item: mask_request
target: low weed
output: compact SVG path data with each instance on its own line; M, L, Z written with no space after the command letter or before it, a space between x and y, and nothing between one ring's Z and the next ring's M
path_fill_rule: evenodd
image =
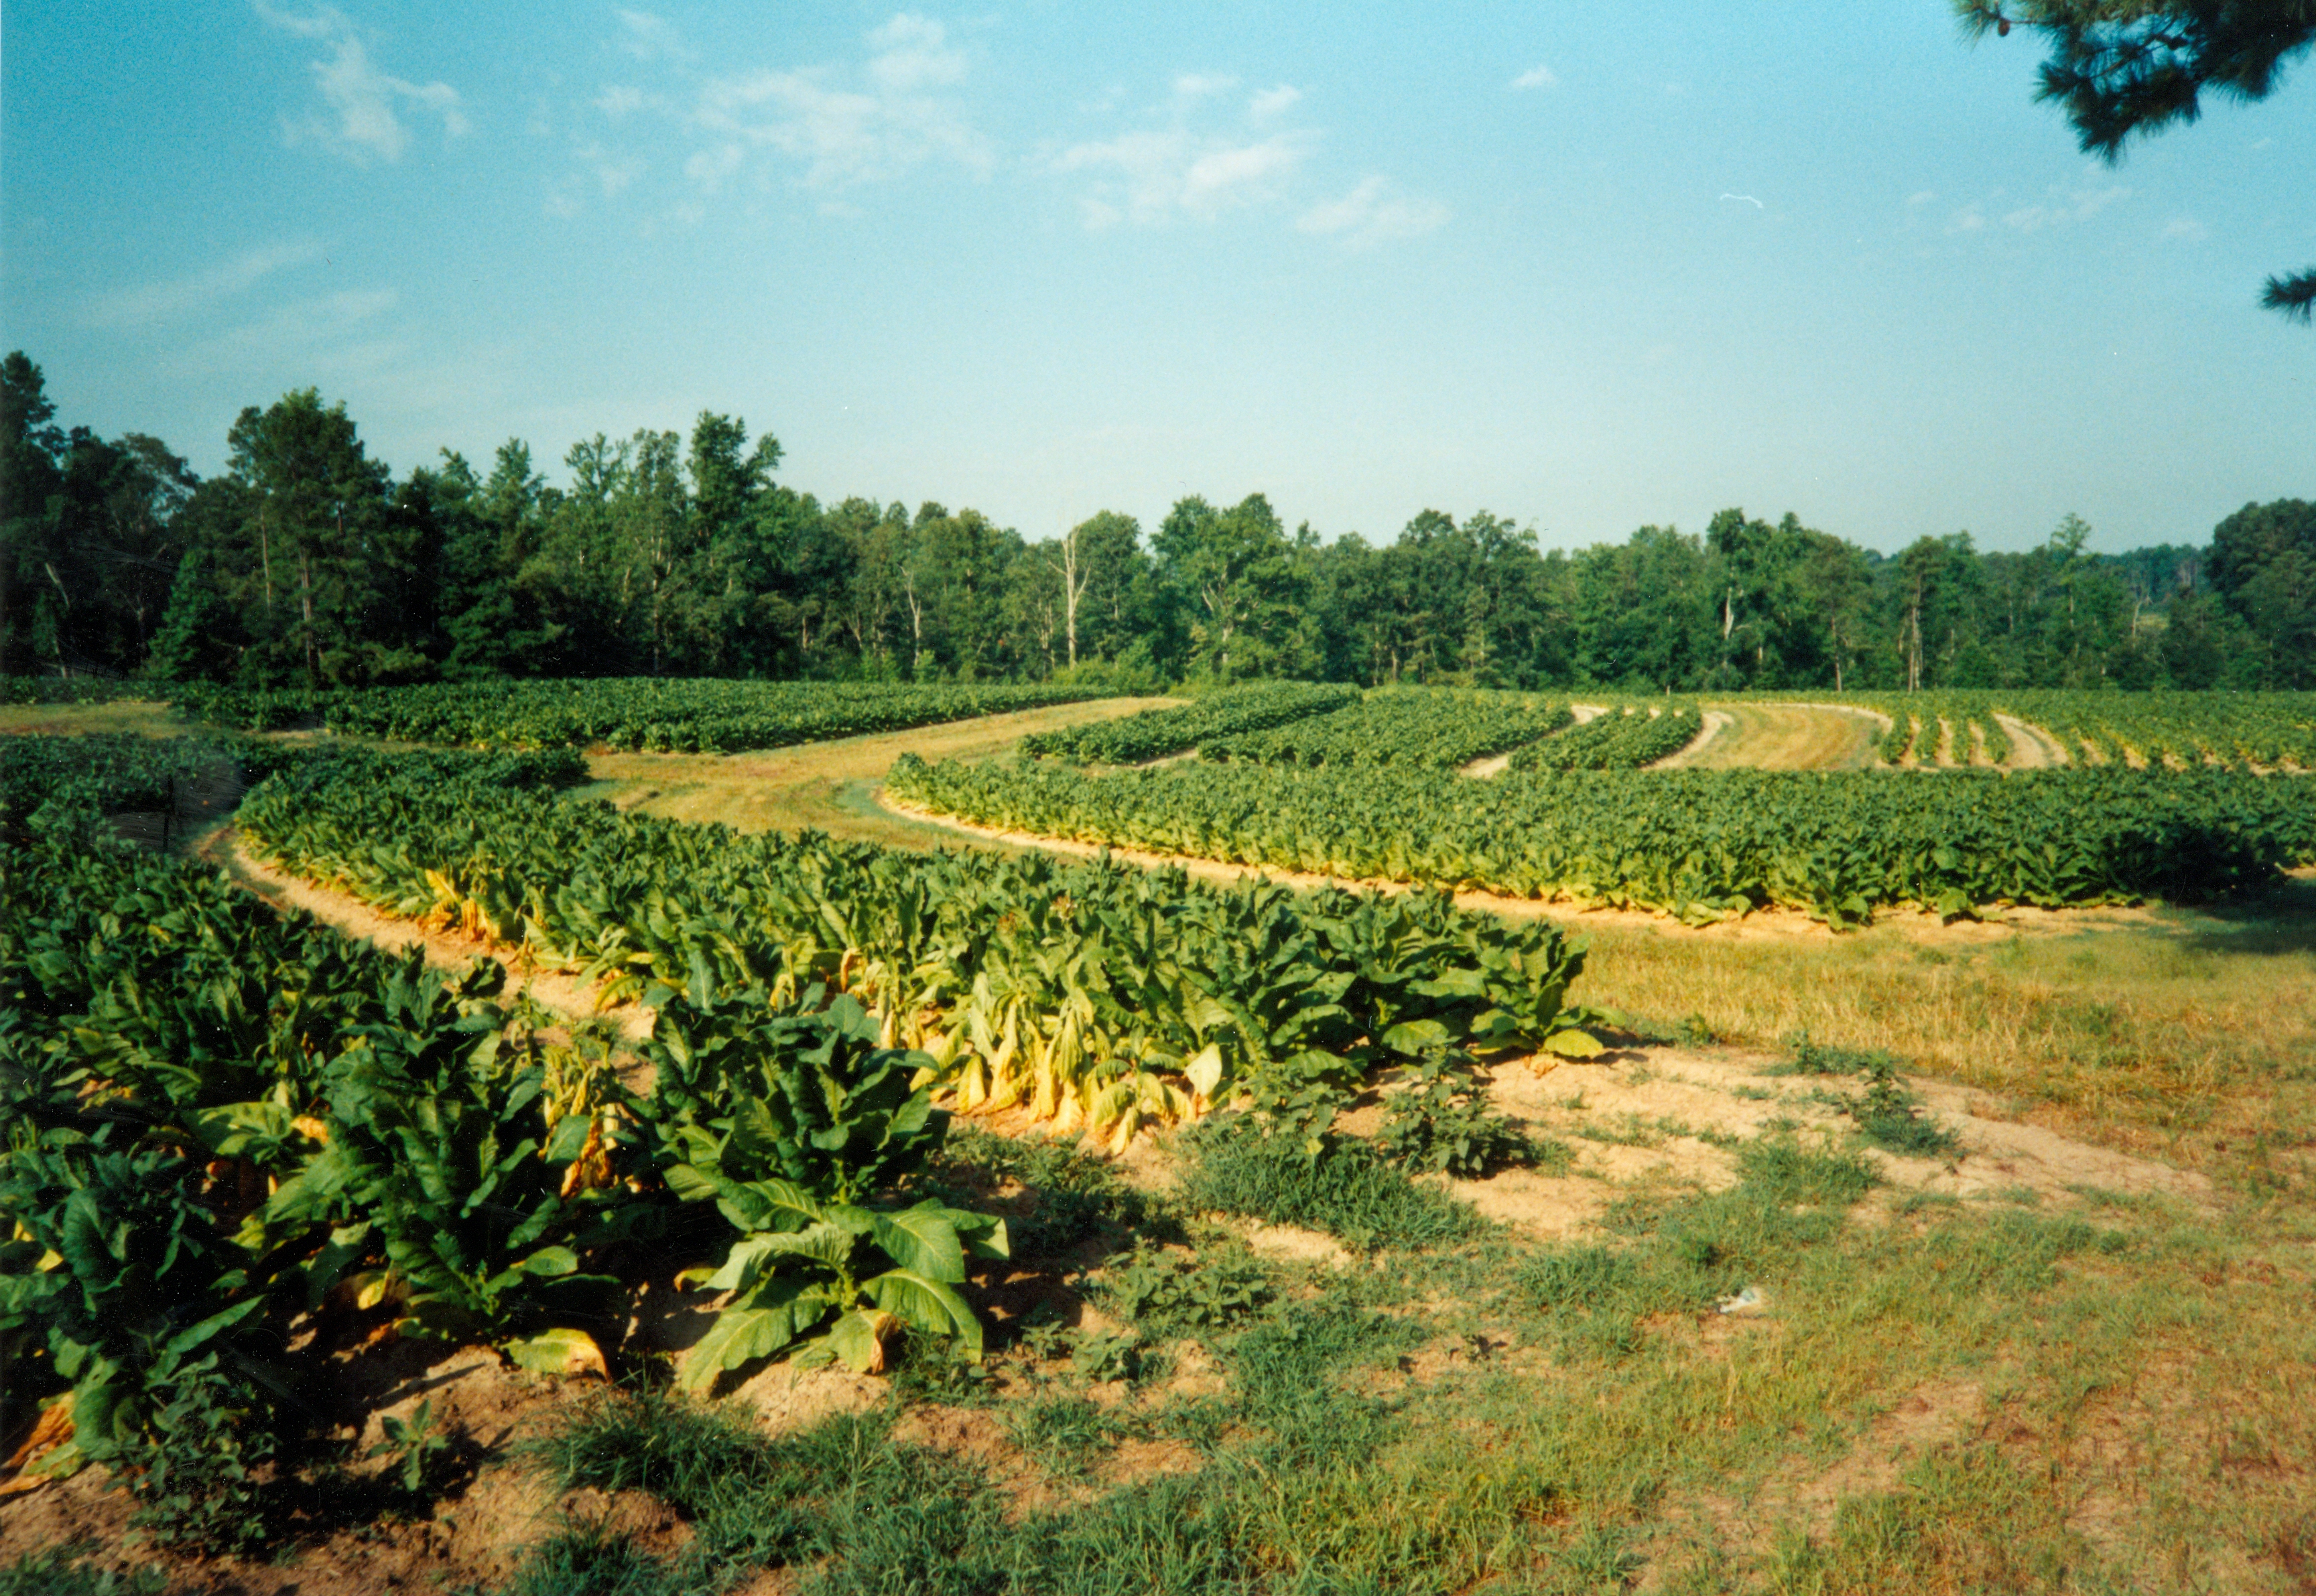
M1793 1057L1766 1072L1773 1074L1861 1077L1866 1090L1860 1097L1822 1094L1820 1100L1850 1116L1866 1141L1888 1152L1908 1156L1936 1157L1952 1155L1959 1146L1959 1137L1929 1117L1916 1096L1904 1087L1897 1073L1897 1061L1887 1051L1815 1045L1805 1033L1787 1039Z
M157 1415L157 1436L138 1459L143 1467L127 1479L140 1505L130 1520L156 1546L211 1553L255 1552L273 1538L282 1516L283 1498L259 1478L281 1457L281 1444L250 1392L218 1368L214 1355L186 1372Z
M1059 1477L1087 1472L1097 1456L1113 1447L1123 1429L1112 1415L1080 1395L1056 1395L1021 1404L1006 1416L1006 1428L1013 1441L1047 1473Z
M1513 1296L1544 1315L1548 1335L1565 1354L1612 1358L1628 1355L1640 1345L1640 1324L1655 1315L1700 1313L1750 1285L1784 1272L1804 1249L1825 1244L1838 1236L1843 1222L1837 1211L1868 1190L1875 1177L1862 1155L1815 1153L1790 1137L1774 1137L1745 1144L1738 1150L1741 1183L1731 1190L1662 1201L1632 1200L1610 1209L1603 1223L1623 1241L1565 1245L1536 1253L1514 1275Z
M1863 1049L1816 1044L1804 1032L1785 1039L1792 1055L1786 1061L1766 1067L1761 1073L1771 1075L1810 1075L1836 1076L1860 1074L1878 1066L1894 1069L1895 1062L1890 1054L1879 1049Z
M1573 1160L1565 1146L1551 1144L1559 1155L1555 1162L1519 1121L1490 1110L1484 1087L1468 1063L1438 1055L1417 1065L1415 1081L1389 1098L1384 1125L1373 1145L1386 1160L1415 1173L1445 1173L1464 1179L1479 1179L1503 1168L1556 1162L1563 1168Z
M689 1596L703 1588L696 1568L682 1565L691 1560L665 1560L637 1547L629 1538L592 1524L574 1524L532 1547L511 1581L498 1592L498 1596Z
M0 1596L159 1596L168 1584L165 1574L156 1567L124 1572L96 1566L88 1560L96 1555L96 1547L84 1544L26 1553L9 1564L0 1565Z
M1175 1255L1155 1248L1139 1247L1132 1254L1112 1262L1102 1275L1100 1296L1106 1307L1156 1335L1227 1330L1269 1302L1273 1294L1267 1274L1251 1261Z
M1934 1157L1950 1155L1959 1146L1959 1137L1928 1116L1914 1095L1901 1084L1889 1060L1883 1056L1866 1068L1866 1090L1862 1097L1850 1104L1848 1110L1866 1140L1886 1151L1910 1156Z
M1363 1142L1338 1135L1325 1136L1315 1156L1288 1136L1267 1136L1249 1116L1219 1115L1184 1134L1177 1145L1186 1155L1180 1190L1182 1200L1193 1209L1217 1209L1271 1222L1326 1230L1356 1249L1420 1248L1463 1241L1481 1234L1485 1225L1474 1209L1432 1187L1420 1185Z
M1739 1164L1746 1187L1774 1202L1821 1206L1846 1206L1862 1198L1879 1181L1873 1165L1861 1155L1814 1151L1804 1146L1797 1138L1780 1136L1757 1139L1739 1148Z

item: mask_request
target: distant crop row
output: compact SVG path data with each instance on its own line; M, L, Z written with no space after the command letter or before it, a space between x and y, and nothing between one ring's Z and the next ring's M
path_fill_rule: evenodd
M1989 695L1995 708L2050 732L2073 762L2274 768L2287 765L2316 771L2316 693L2006 691Z
M1702 733L1702 713L1694 704L1674 704L1652 711L1650 706L1614 706L1584 722L1512 755L1510 771L1632 770L1641 768L1679 751Z
M1518 693L1412 688L1376 691L1357 703L1265 731L1207 737L1199 744L1200 757L1210 761L1309 767L1378 764L1431 769L1450 768L1534 742L1569 725L1572 714L1565 701Z
M179 700L186 714L212 724L262 732L316 720L334 732L402 741L479 747L604 746L659 751L731 753L917 727L1097 698L1108 690L1057 684L913 684L744 682L703 679L619 678L432 684L319 693L198 687L185 689Z
M1210 740L1257 732L1355 704L1360 700L1359 689L1344 685L1286 682L1265 682L1215 691L1185 705L1144 711L1118 719L1035 735L1023 740L1023 752L1090 763L1128 764L1184 753Z
M2187 769L2316 770L2316 692L2122 691L1946 689L1919 693L1852 695L1839 701L1860 704L1892 721L1873 738L1875 752L1886 763L1921 766L2001 765L2015 760L2015 739L2003 724L2004 718L2049 734L2066 763Z
M1656 910L1704 921L1771 905L1801 908L1837 924L1862 923L1885 906L1915 905L1955 916L2009 903L2052 906L2221 895L2269 879L2285 863L2316 860L2316 784L2302 779L2111 769L2005 774L1959 772L1932 781L1896 772L1637 771L1592 774L1509 772L1492 780L1376 770L1297 771L1198 765L1092 776L1042 766L931 764L905 755L888 775L887 789L902 799L967 821L1064 839L1363 879L1411 881Z

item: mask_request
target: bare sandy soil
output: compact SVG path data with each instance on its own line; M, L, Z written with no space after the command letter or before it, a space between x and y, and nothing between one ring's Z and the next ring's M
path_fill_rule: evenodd
M236 828L227 825L201 841L199 855L219 865L240 885L277 907L304 912L342 933L392 952L421 948L430 966L450 970L465 970L478 958L496 959L507 967L512 976L510 995L525 991L542 1006L573 1020L584 1020L598 1015L593 987L567 974L533 969L520 950L379 913L352 896L299 878L256 856ZM649 1034L650 1014L638 1005L626 1003L603 1016L632 1040Z
M1702 763L1708 749L1712 748L1722 735L1736 726L1736 718L1725 710L1708 709L1702 714L1702 727L1698 736L1682 748L1647 768L1661 770L1693 767Z
M1572 1172L1559 1177L1536 1170L1509 1170L1484 1181L1448 1181L1448 1188L1491 1217L1549 1240L1582 1234L1616 1197L1634 1188L1674 1185L1719 1190L1738 1182L1738 1164L1729 1145L1784 1126L1839 1140L1849 1124L1837 1099L1857 1093L1856 1081L1780 1074L1770 1055L1668 1048L1631 1050L1599 1063L1541 1060L1497 1069L1490 1093L1497 1109L1565 1142L1578 1153ZM1967 1199L2031 1194L2037 1199L2064 1200L2086 1189L2133 1196L2157 1195L2198 1205L2211 1199L2211 1181L2201 1174L2067 1138L2045 1128L2009 1119L1980 1093L1933 1081L1908 1080L1906 1083L1961 1140L1957 1153L1940 1158L1902 1157L1872 1148L1866 1152L1893 1191L1919 1190Z
M2009 764L2015 769L2040 769L2066 765L2071 762L2064 745L2048 732L2012 717L1997 713L1991 717L2012 744Z

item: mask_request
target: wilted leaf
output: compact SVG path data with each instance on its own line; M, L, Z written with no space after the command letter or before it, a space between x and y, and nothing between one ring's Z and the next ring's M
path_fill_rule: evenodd
M503 1351L512 1363L534 1372L560 1378L591 1374L608 1380L609 1375L603 1354L595 1341L584 1332L569 1328L555 1328L526 1339L507 1343Z

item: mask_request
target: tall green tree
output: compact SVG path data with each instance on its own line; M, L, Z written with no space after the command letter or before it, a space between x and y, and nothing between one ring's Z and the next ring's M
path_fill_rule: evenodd
M2214 592L2240 625L2260 660L2260 685L2281 689L2316 688L2316 503L2285 498L2267 504L2248 504L2216 525L2207 566Z
M254 640L242 673L261 680L302 679L310 686L363 680L374 673L375 654L364 649L388 631L411 578L411 552L390 522L391 477L384 465L370 458L343 403L324 406L316 388L295 390L263 411L245 407L228 433L228 474L243 490L244 522L220 563L229 584L237 585L245 629Z
M562 626L546 615L551 566L542 564L549 504L544 478L534 470L528 443L511 439L496 450L490 477L479 481L463 457L447 450L439 470L413 473L434 503L443 531L440 602L444 646L442 674L453 678L532 674L552 668Z
M1180 593L1189 616L1189 666L1221 680L1295 673L1314 663L1296 626L1307 587L1307 569L1267 498L1258 492L1225 511L1195 495L1176 502L1153 542L1162 577Z

